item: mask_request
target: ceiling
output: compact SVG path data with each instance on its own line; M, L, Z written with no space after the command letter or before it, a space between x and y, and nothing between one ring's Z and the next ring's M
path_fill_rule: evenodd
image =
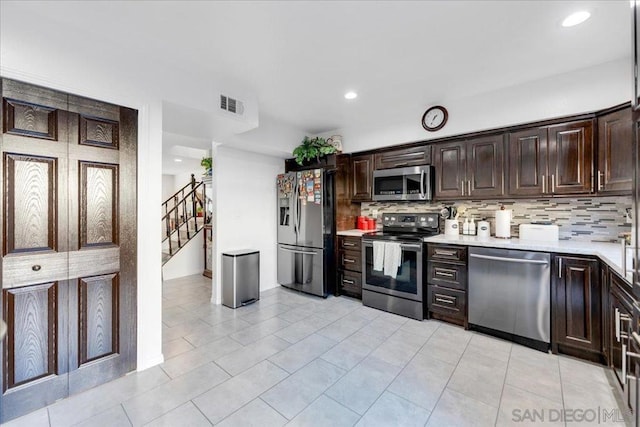
M174 63L185 69L196 69L215 78L233 78L257 96L260 112L309 134L375 123L392 122L434 104L467 97L627 57L630 52L629 1L375 1L245 1L19 2L2 1L2 10L7 19L46 19L94 36L113 46L120 46L137 53L140 62ZM564 28L559 24L569 13L584 9L591 12L592 18L577 27ZM347 101L342 95L349 89L359 93L358 99Z

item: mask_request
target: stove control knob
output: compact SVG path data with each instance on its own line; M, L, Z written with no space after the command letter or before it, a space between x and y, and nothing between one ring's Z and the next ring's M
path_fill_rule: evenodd
M391 217L391 221L395 221L397 219L395 217Z

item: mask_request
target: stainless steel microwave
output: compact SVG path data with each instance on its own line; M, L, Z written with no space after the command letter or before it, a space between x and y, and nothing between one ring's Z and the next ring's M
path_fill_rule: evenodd
M373 171L373 201L388 201L409 200L427 201L432 200L434 176L434 170L432 166L428 165L421 166L378 170Z

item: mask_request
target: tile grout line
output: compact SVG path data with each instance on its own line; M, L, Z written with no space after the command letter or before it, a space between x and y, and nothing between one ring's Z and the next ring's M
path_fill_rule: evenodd
M497 426L500 414L500 411L502 407L502 399L504 395L504 389L506 385L506 381L509 369L510 363L511 365L511 360L513 349L513 344L512 344L509 351L509 357L508 359L504 377L498 405L498 408L494 422L494 426Z
M428 424L434 412L444 393L447 389L449 383L459 365L460 361L467 349L473 337L473 331L472 336L466 344L463 351L454 368L451 374L448 379L431 411L427 420L425 423L425 427Z

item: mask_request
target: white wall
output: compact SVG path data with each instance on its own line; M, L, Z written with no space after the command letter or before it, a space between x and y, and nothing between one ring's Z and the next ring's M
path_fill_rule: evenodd
M197 274L202 274L204 270L204 231L200 231L196 236L180 249L180 251L169 260L163 267L163 280L169 280L181 277Z
M276 213L276 188L275 183L277 174L284 172L284 163L282 159L261 154L247 152L220 145L214 152L215 167L214 172L214 222L213 235L216 242L214 273L214 289L213 298L216 303L220 303L221 276L220 271L221 253L231 250L250 248L260 250L260 290L263 291L277 286L276 255L277 236Z
M175 190L175 175L163 174L162 177L162 200L165 201L174 194Z
M343 135L343 152L354 152L416 141L420 141L483 130L594 111L630 101L631 97L631 63L627 60L619 60L580 70L469 97L434 102L445 106L449 113L449 121L442 130L435 132L426 132L422 127L420 122L422 111L417 111L415 116L407 117L401 122L378 125L372 123L365 128L359 127L339 129L320 134L326 137L336 134Z

